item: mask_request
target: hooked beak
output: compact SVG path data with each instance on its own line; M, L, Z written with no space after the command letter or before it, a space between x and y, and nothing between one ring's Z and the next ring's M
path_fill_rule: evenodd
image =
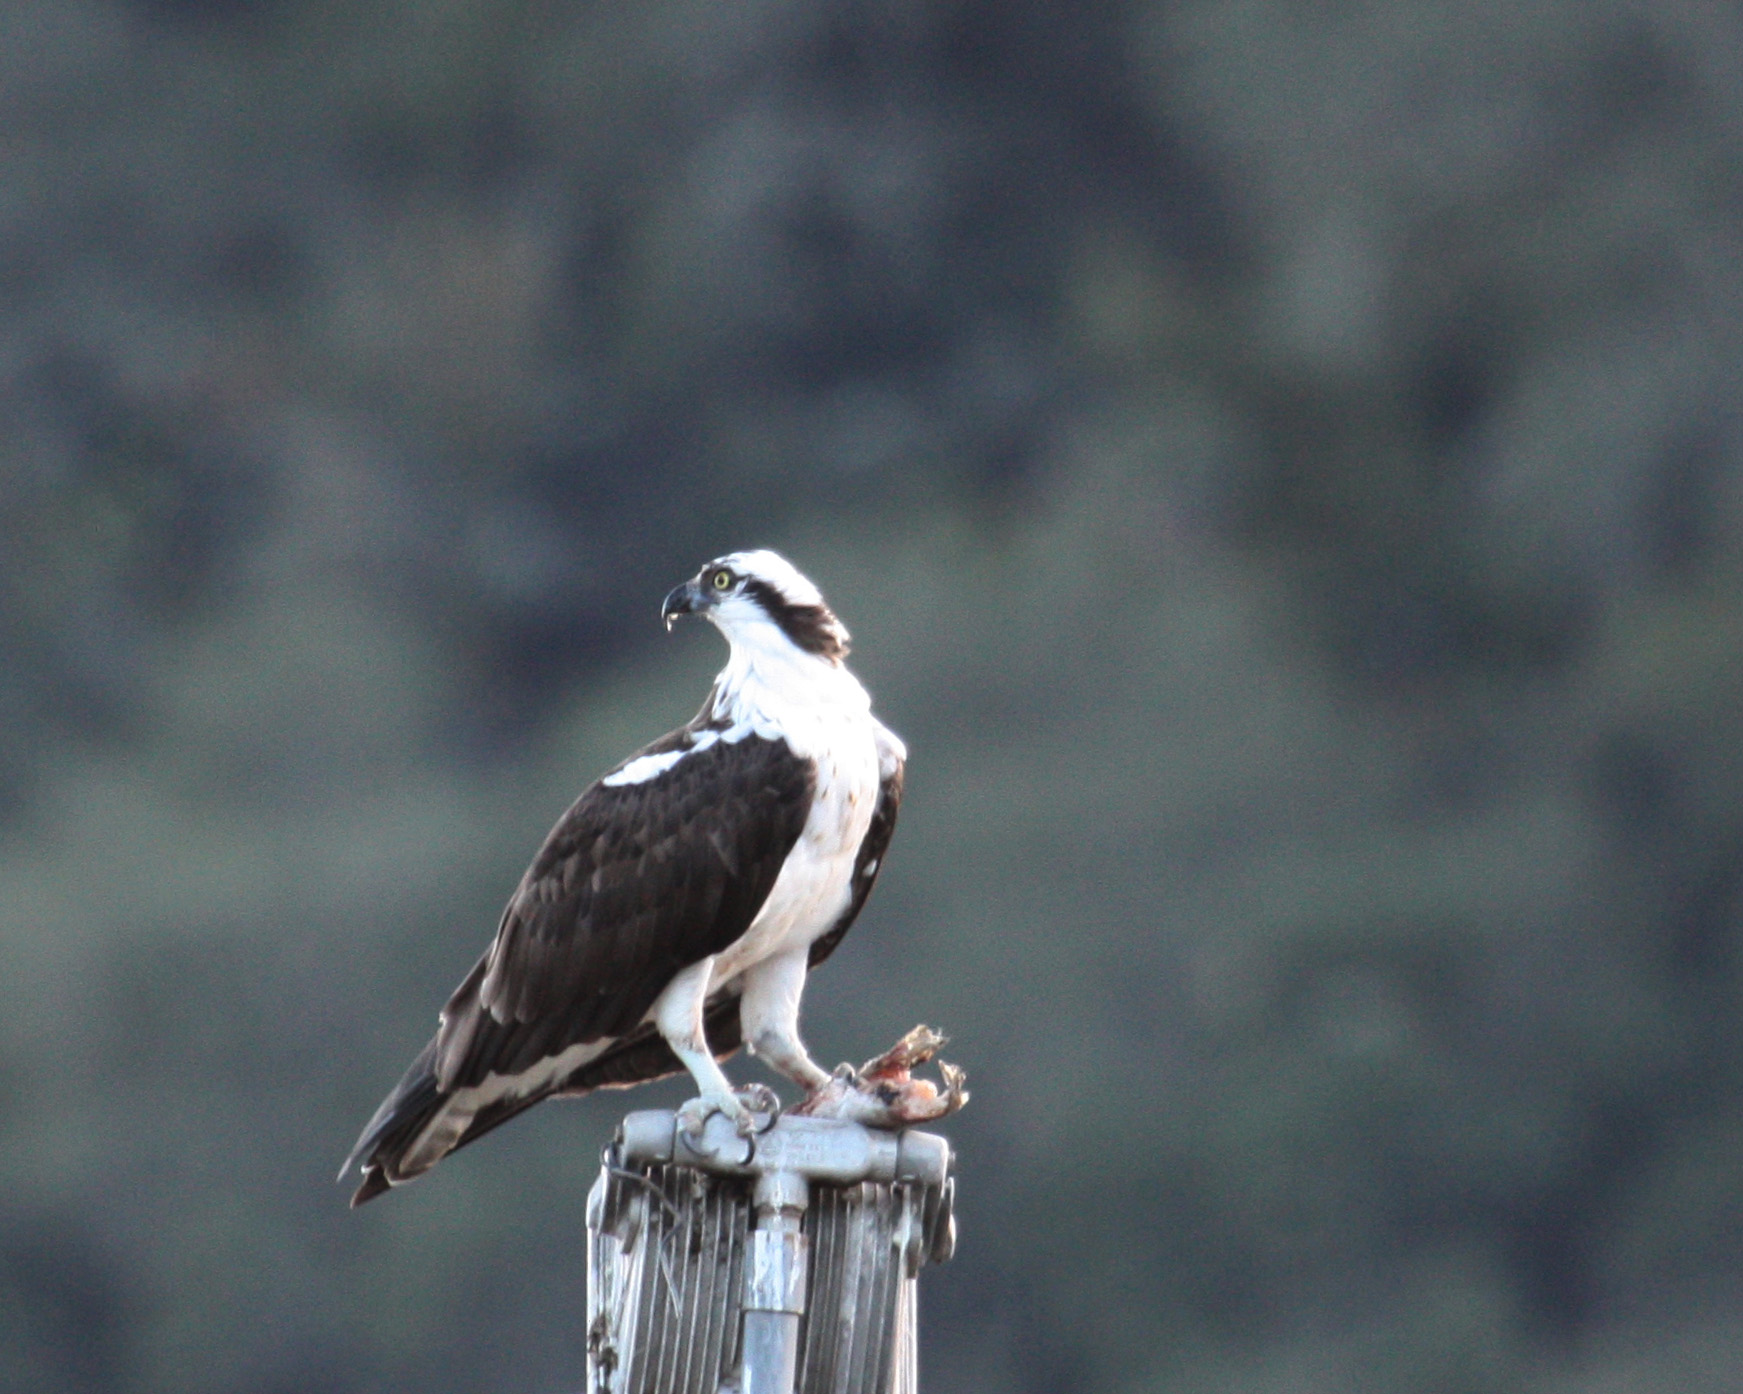
M676 587L668 593L662 605L661 614L669 633L677 616L699 612L705 603L705 596L696 580L693 579Z

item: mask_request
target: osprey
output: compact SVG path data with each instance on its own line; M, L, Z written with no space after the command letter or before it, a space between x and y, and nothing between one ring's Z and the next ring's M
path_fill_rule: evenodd
M869 695L844 665L849 635L813 584L777 553L759 550L722 556L666 595L661 616L703 615L728 639L731 654L695 718L629 757L587 789L557 822L509 900L493 942L442 1009L438 1030L367 1125L340 1174L360 1161L363 1175L352 1206L426 1172L442 1158L543 1099L653 1080L687 1068L701 1091L680 1113L693 1130L717 1110L748 1132L752 1114L717 1064L742 1044L815 1097L833 1077L810 1058L798 1035L799 1002L807 971L828 956L858 915L880 871L902 793L905 746L871 714Z

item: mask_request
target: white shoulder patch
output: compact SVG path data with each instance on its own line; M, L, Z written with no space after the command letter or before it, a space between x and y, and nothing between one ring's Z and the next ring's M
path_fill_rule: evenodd
M646 782L670 769L689 755L705 751L720 741L735 743L751 732L749 727L739 726L722 731L711 728L691 733L686 737L687 745L677 750L641 756L629 761L619 769L601 779L602 785L615 787Z
M602 785L614 787L646 782L669 769L692 751L686 749L641 756L633 759L600 781Z

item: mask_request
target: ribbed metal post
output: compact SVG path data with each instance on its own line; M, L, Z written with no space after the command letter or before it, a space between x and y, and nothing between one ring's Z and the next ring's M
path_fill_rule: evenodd
M784 1117L758 1138L742 1139L723 1118L714 1118L699 1139L683 1134L670 1111L646 1111L626 1117L590 1197L588 1390L596 1394L905 1394L917 1389L915 1278L924 1263L947 1260L954 1246L950 1147L940 1136L914 1130L894 1134L839 1121Z
M750 1258L745 1272L741 1373L740 1394L793 1394L798 1366L800 1322L806 1311L807 1241L802 1224L809 1201L809 1183L803 1175L789 1170L767 1171L756 1178L752 1195L757 1224L750 1237Z

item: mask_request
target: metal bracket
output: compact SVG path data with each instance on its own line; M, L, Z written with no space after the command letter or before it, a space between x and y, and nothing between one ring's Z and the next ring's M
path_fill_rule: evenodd
M708 1118L699 1134L685 1133L670 1110L643 1110L624 1118L589 1207L589 1225L596 1236L609 1236L619 1264L640 1262L665 1278L663 1310L676 1311L696 1266L694 1240L680 1241L670 1264L663 1248L689 1199L671 1188L684 1167L703 1190L721 1184L704 1177L751 1181L749 1196L737 1191L742 1239L734 1305L739 1313L736 1367L728 1370L720 1353L696 1363L719 1371L719 1382L698 1386L699 1394L792 1394L798 1381L803 1335L806 1388L855 1388L876 1370L912 1369L912 1292L908 1286L923 1264L948 1258L955 1236L950 1212L951 1150L942 1136L916 1131L891 1133L844 1120L781 1115L766 1131L746 1139L723 1114ZM651 1387L617 1362L627 1354L632 1366L653 1354L635 1338L624 1348L615 1316L603 1311L592 1318L600 1333L590 1360L600 1390L665 1390L668 1376L649 1373ZM897 1304L894 1287L877 1286L879 1318L847 1296L879 1270L909 1295ZM814 1282L826 1307L807 1335L807 1299ZM883 1356L864 1357L850 1353L889 1343L898 1329L910 1332ZM815 1184L830 1188L819 1214L808 1219ZM601 1268L602 1292L628 1292ZM812 1252L812 1227L825 1237L821 1258ZM635 1252L650 1232L657 1241L639 1261ZM824 1262L826 1272L813 1279L812 1262ZM866 1248L874 1232L885 1237Z

